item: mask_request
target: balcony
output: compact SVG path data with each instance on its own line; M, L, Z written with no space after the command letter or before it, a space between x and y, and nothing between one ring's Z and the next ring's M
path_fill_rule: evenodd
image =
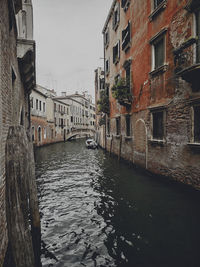
M174 57L175 71L176 75L180 76L181 78L191 84L193 91L195 91L199 90L200 72L200 59L198 51L196 48L197 39L195 38L190 38L189 40L182 44L179 48L174 51Z
M32 40L18 39L17 42L17 54L19 65L20 71L26 92L28 93L34 88L36 83L35 70L35 42Z

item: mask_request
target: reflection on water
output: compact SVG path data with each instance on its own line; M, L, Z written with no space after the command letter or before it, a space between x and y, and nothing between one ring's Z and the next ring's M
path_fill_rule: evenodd
M117 160L109 157L100 150L87 150L82 140L64 143L41 148L36 151L36 168L42 227L42 266L71 267L85 266L90 267L107 267L111 266L128 267L161 267L182 266L188 267L199 266L200 213L199 212L200 194L182 187L142 174L124 163L119 164Z

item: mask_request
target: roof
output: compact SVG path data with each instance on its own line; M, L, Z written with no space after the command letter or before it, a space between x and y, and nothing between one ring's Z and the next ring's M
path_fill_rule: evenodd
M34 91L39 94L46 98L47 98L47 95L44 94L40 91L35 88L33 90L32 88L32 93Z
M112 15L115 7L115 5L117 1L118 0L113 0L113 3L112 4L109 12L105 23L102 31L103 35L105 33L107 26Z
M56 97L52 98L58 101L61 101L65 99L69 99L78 103L79 104L84 105L82 103L68 96L62 96L64 97L61 96L60 97ZM67 105L69 105L68 103Z

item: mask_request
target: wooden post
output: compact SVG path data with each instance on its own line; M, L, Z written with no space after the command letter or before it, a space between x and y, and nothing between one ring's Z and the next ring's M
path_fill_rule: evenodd
M111 156L112 149L113 139L113 134L112 136L110 146L110 151L109 155Z
M119 147L118 160L119 161L121 157L121 153L122 139L122 135L120 135L120 140Z
M9 130L6 145L6 213L7 219L8 237L12 256L16 267L26 266L33 267L40 266L40 260L35 259L35 255L33 245L32 237L29 228L29 213L31 218L31 223L33 234L35 228L40 235L40 222L35 178L34 171L34 162L32 145L28 140L27 135L23 126L16 126L14 127L10 127ZM38 249L40 245L37 241Z

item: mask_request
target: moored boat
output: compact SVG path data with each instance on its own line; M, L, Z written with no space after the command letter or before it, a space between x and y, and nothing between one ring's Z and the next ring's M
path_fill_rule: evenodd
M86 142L86 147L89 149L96 149L98 146L96 142L94 141L96 140L91 139L87 139Z

